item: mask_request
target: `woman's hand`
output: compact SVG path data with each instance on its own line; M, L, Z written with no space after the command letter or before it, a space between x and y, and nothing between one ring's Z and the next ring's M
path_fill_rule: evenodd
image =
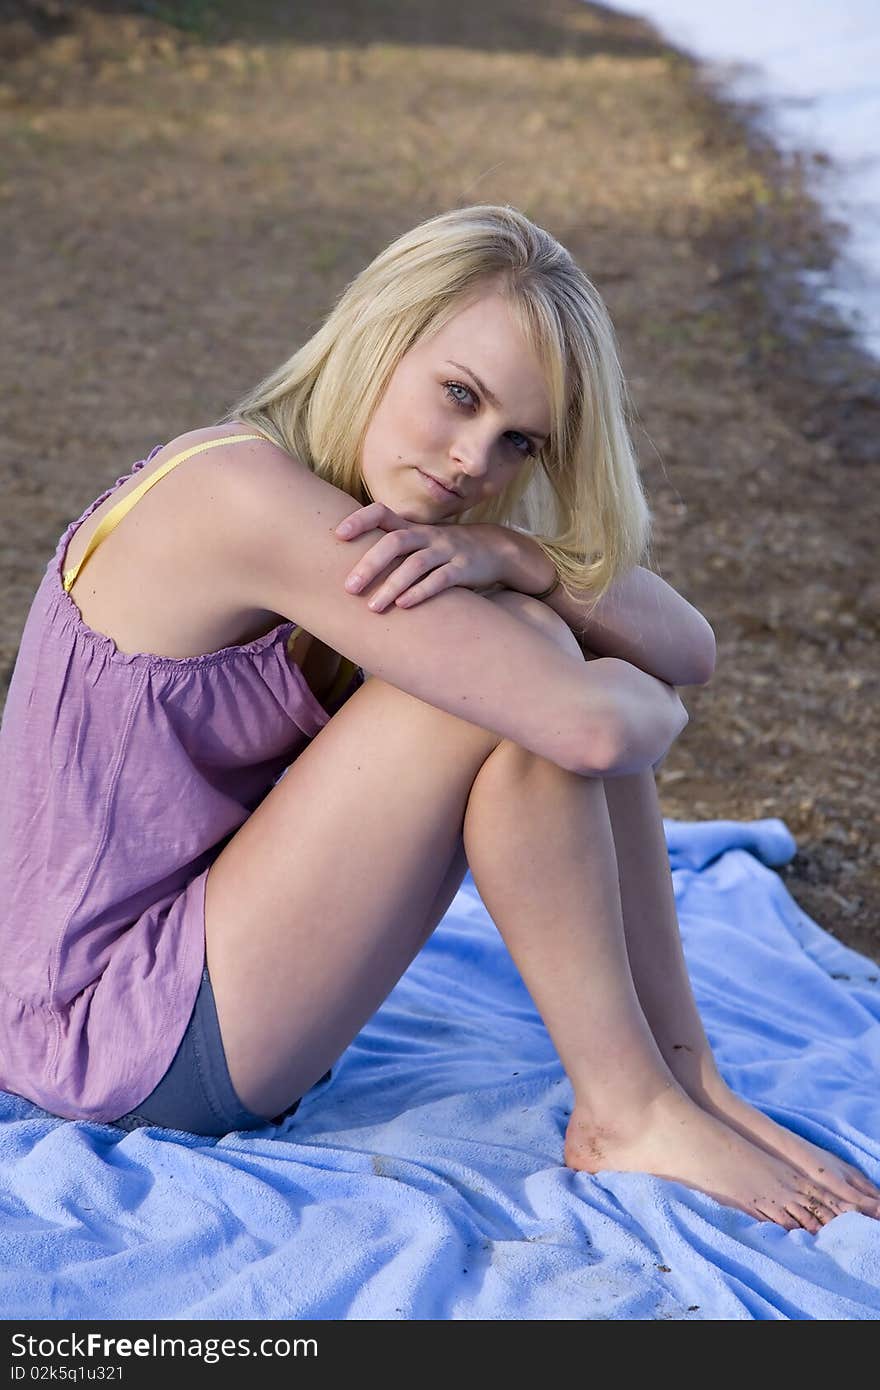
M345 582L346 591L358 594L392 565L396 566L367 602L373 611L381 611L393 603L399 607L410 607L452 587L485 588L501 580L504 568L500 528L487 524L442 525L413 522L399 516L382 503L374 502L355 510L336 527L335 533L340 539L349 540L376 528L387 531L359 560Z

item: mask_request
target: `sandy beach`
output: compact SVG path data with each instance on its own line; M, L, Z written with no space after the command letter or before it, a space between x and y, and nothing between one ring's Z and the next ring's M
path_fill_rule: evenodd
M803 911L841 940L880 962L880 766L870 713L878 698L875 444L880 407L880 367L858 351L843 324L808 299L797 272L828 263L835 235L805 190L805 168L777 153L746 117L713 94L698 68L639 21L578 0L484 0L483 4L337 1L312 7L183 0L157 8L107 0L0 0L1 238L11 251L0 309L0 384L6 408L0 458L5 537L0 572L0 702L5 696L28 606L63 527L154 445L212 420L313 331L345 283L394 235L435 211L466 202L511 202L561 238L602 293L615 323L635 410L634 435L655 521L651 566L707 616L717 636L717 669L710 685L682 692L691 720L658 776L664 815L681 820L781 818L797 840L798 855L778 872Z

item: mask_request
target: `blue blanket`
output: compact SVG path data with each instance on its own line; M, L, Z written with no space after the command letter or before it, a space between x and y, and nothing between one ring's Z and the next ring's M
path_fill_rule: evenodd
M546 1030L468 875L440 928L336 1067L286 1124L212 1140L153 1127L127 1133L96 1123L61 1121L20 1098L0 1093L3 1319L73 1319L876 1319L880 1313L880 1222L848 1212L814 1235L754 1220L682 1185L639 1174L575 1174L561 1160L571 1090ZM773 1117L880 1178L880 968L838 943L795 904L773 867L791 859L796 845L783 822L772 819L753 822L664 822L687 957L699 1005L722 1072L732 1086Z

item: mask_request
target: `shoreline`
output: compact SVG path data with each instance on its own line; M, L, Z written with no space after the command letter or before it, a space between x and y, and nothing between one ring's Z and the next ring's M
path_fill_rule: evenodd
M741 223L724 236L708 233L699 244L713 267L712 282L722 289L746 343L746 364L758 390L783 415L797 420L805 440L816 446L819 468L805 475L834 485L822 495L846 511L868 501L873 483L875 501L859 516L850 513L847 538L855 583L865 580L868 640L876 643L880 593L876 577L878 510L872 466L877 468L880 418L880 364L845 319L801 278L804 272L829 270L845 228L838 228L809 185L811 156L782 150L766 129L759 104L730 98L701 61L675 49L692 69L696 100L706 103L704 120L714 119L732 145L744 140L751 160L775 191L775 198L747 207ZM847 833L842 815L831 836L812 844L797 834L798 850L792 862L776 870L796 899L829 930L857 950L880 962L880 858L862 866L851 856L854 845L867 850L864 839ZM877 667L869 664L847 677L870 711L880 688ZM847 626L816 647L846 661ZM832 925L813 904L823 898L843 914ZM863 750L867 760L877 767L877 737ZM757 630L778 631L778 620L758 621ZM870 737L868 713L860 728ZM851 890L868 887L867 900ZM844 777L844 785L854 789L857 779Z
M224 32L179 31L124 4L49 6L60 18L54 32L24 33L39 0L0 3L0 116L9 156L0 208L16 258L5 315L3 382L10 423L0 450L0 475L14 534L0 573L0 702L5 693L26 611L52 547L69 519L159 440L209 420L313 330L337 291L394 233L445 205L509 200L559 236L597 286L612 313L636 410L634 436L654 516L653 566L712 622L719 648L711 685L683 693L692 720L657 777L664 816L678 820L782 818L799 850L779 875L813 920L852 947L880 960L880 772L865 738L865 709L877 696L876 510L863 483L875 451L880 372L795 275L827 258L833 235L796 165L706 79L706 71L640 20L579 0L557 0L537 13L527 0L490 0L482 7L453 6L457 49L449 44L450 15L392 0L374 14L341 0L328 12L290 14L260 3L238 17L224 0L209 8L232 26Z
M700 63L695 64L695 81L731 128L731 138L746 140L751 157L777 191L777 200L756 208L737 235L706 246L720 261L719 282L727 282L743 316L758 320L751 332L752 367L757 373L765 373L786 409L791 407L791 395L784 390L786 380L809 384L822 392L805 431L808 438L823 438L841 451L843 463L876 461L879 449L870 437L870 416L880 411L880 358L874 357L842 315L799 277L804 273L829 271L845 233L809 186L812 157L806 153L787 154L763 128L759 106L729 98ZM823 168L832 162L822 157Z

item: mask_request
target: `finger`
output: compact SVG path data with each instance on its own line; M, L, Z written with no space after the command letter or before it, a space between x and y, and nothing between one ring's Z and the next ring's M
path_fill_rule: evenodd
M415 550L421 549L423 542L418 532L414 528L392 532L382 536L359 560L355 568L348 574L344 585L347 591L354 593L360 592L403 556ZM395 588L394 594L400 592L399 588Z
M448 566L442 565L432 570L426 579L421 579L432 562L430 551L420 551L395 569L388 579L370 599L367 605L374 611L382 611L393 604L404 607L412 605L402 601L414 593L416 602L452 586L447 578L442 577Z
M411 607L453 587L460 584L460 577L457 572L447 565L441 565L434 569L422 582L412 585L395 600L396 605L400 607Z
M372 529L379 525L384 513L389 510L381 503L374 502L357 509L341 520L335 529L335 533L342 538L349 539L367 530Z
M347 540L370 529L380 528L388 532L407 530L419 525L397 514L383 503L373 502L355 510L340 521L335 529L335 533L339 538Z
M439 564L419 583L414 582L394 601L398 607L411 607L456 586L464 587L461 568L453 562Z

